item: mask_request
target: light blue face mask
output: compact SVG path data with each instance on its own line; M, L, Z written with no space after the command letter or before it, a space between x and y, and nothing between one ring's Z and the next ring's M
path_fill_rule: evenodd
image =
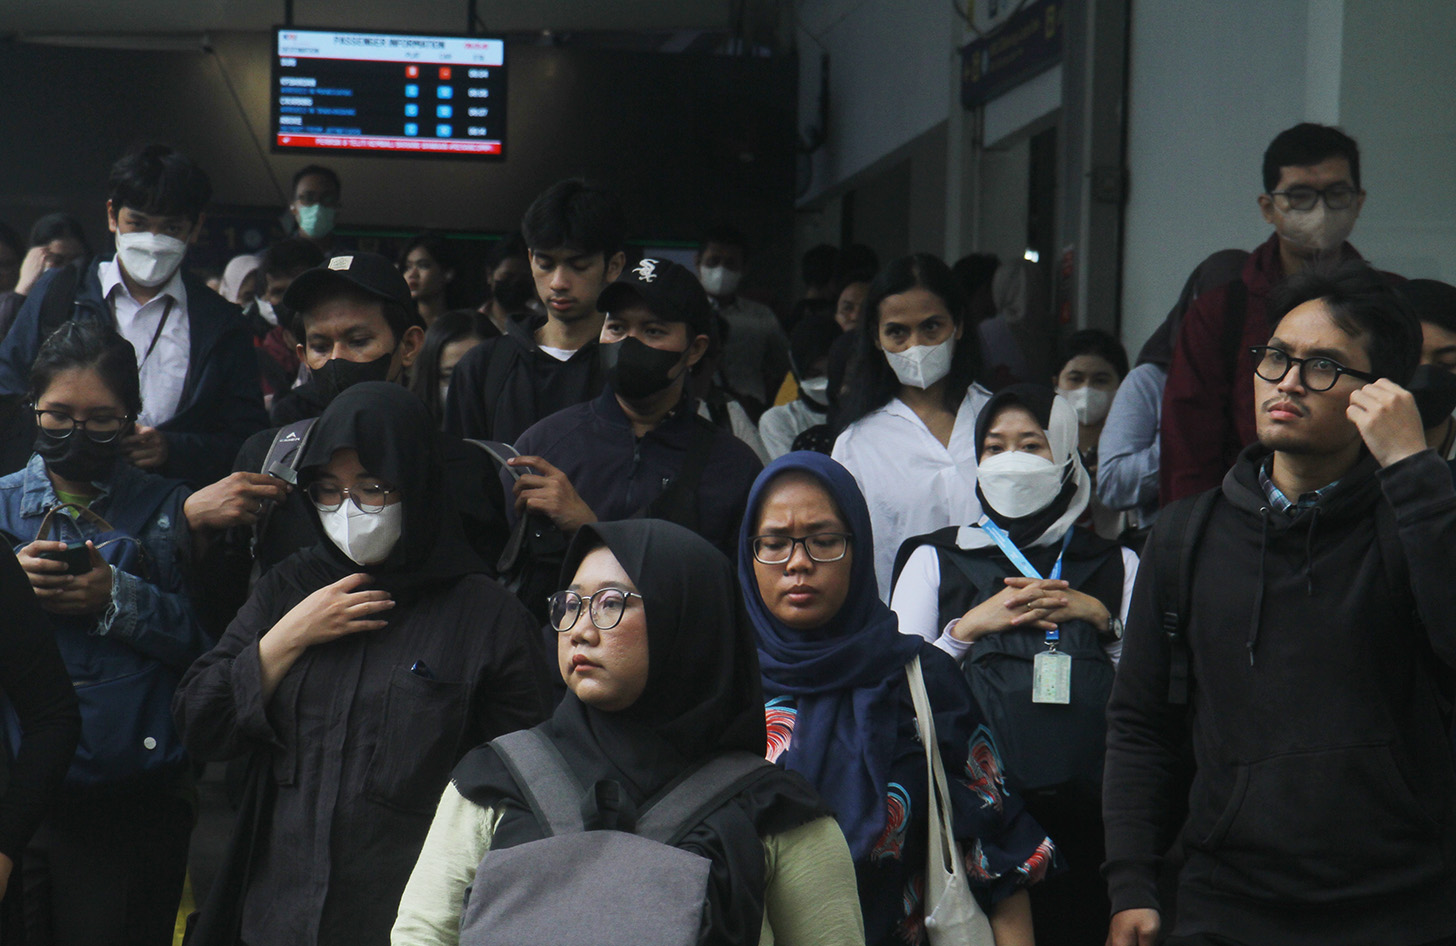
M308 237L312 239L320 239L331 233L334 228L337 208L320 204L298 205L297 212L300 230Z

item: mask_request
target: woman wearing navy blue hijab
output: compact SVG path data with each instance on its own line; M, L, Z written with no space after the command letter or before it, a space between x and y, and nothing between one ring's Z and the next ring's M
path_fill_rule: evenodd
M1056 857L1051 841L1004 786L998 754L961 672L946 654L898 630L896 616L880 600L875 577L873 537L866 502L848 471L828 456L795 451L774 462L755 480L739 540L739 569L749 615L757 631L767 715L770 759L806 777L835 812L854 858L867 944L926 944L923 907L927 838L927 772L904 666L919 654L950 787L955 835L965 854L973 889L990 916L998 945L1032 942L1030 913L1025 888L1045 876Z

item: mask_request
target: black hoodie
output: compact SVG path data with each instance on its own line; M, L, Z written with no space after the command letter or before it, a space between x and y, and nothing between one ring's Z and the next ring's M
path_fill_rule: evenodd
M1198 552L1187 629L1193 683L1188 707L1168 704L1168 648L1154 591L1158 565L1140 570L1111 704L1104 795L1110 893L1114 911L1157 906L1156 872L1176 824L1167 823L1186 787L1190 814L1181 831L1187 859L1179 878L1177 933L1211 932L1248 944L1418 944L1456 933L1456 774L1450 738L1450 686L1456 666L1456 496L1447 466L1430 449L1383 469L1367 454L1311 508L1290 515L1270 507L1257 473L1269 452L1256 444L1245 450L1224 482ZM1180 745L1191 727L1195 765L1191 788L1177 778Z

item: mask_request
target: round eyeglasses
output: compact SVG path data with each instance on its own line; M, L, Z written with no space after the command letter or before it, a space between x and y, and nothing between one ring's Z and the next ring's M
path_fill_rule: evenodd
M796 545L802 545L811 561L822 564L840 561L846 554L851 535L847 533L833 532L822 532L800 537L780 535L761 535L750 538L754 560L767 565L778 565L787 563L792 557Z
M1296 358L1279 349L1267 346L1259 346L1248 349L1256 360L1255 373L1264 380L1273 383L1279 383L1293 366L1299 366L1302 385L1311 392L1323 392L1332 388L1342 375L1348 375L1369 383L1376 381L1377 375L1349 368L1327 357Z
M1353 205L1359 193L1352 185L1340 183L1321 189L1301 185L1292 187L1282 191L1270 191L1269 197L1283 197L1289 210L1308 211L1313 209L1321 199L1330 210L1343 210Z
M551 627L559 633L570 631L580 618L585 603L592 625L601 630L611 630L620 623L629 598L643 599L641 594L614 588L603 588L585 598L575 591L559 591L548 597L548 611Z
M347 496L359 510L367 514L376 514L382 511L390 495L398 491L394 488L375 483L361 483L349 488L330 483L313 482L306 489L307 495L316 507L322 512L332 513L338 510Z
M100 415L78 420L64 411L34 409L37 426L43 434L52 439L65 440L77 429L81 429L93 443L110 443L122 434L131 420L128 415Z

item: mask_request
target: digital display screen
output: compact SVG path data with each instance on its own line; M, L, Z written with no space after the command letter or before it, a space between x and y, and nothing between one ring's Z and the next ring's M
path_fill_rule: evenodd
M311 30L277 29L272 75L273 150L422 155L503 157L506 120L504 42L498 39Z

